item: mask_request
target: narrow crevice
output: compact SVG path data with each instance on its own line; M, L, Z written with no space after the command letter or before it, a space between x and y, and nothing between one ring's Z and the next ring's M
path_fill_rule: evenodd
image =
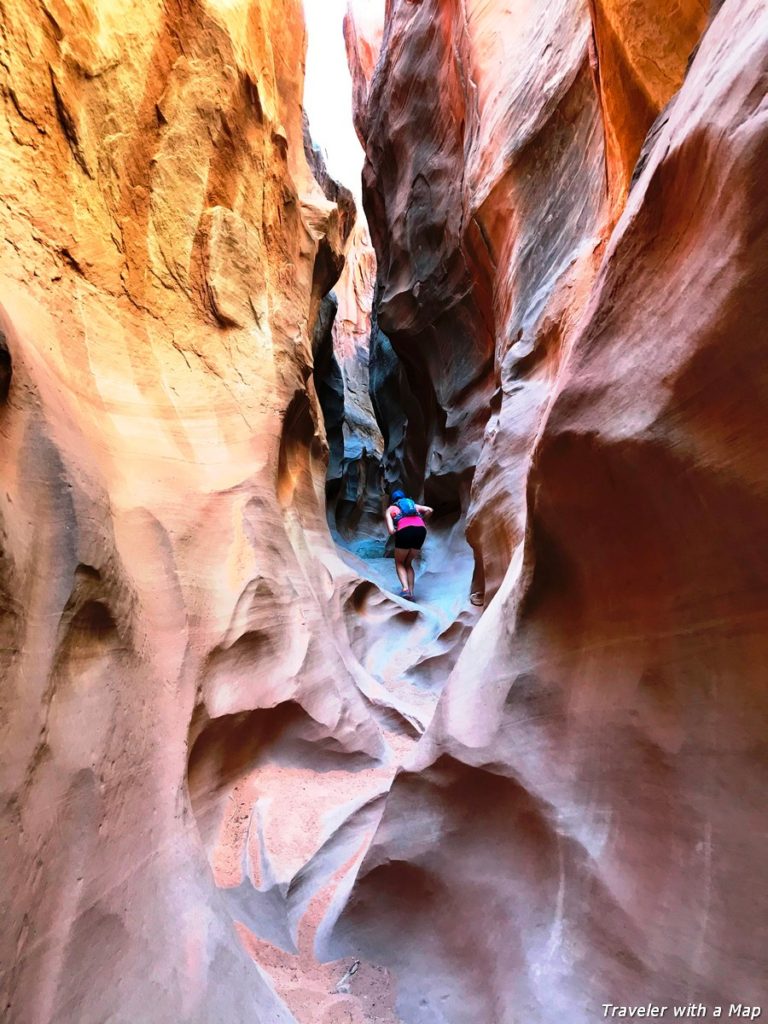
M0 331L0 405L4 404L8 399L10 391L13 373L12 359L4 332Z

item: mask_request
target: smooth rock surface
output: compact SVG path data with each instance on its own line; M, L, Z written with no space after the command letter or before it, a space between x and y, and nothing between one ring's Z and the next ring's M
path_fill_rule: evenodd
M575 0L510 5L486 1L389 3L383 32L374 5L350 3L345 31L356 100L356 122L365 146L364 197L378 260L377 322L402 364L406 387L382 372L389 407L398 393L401 410L389 420L402 423L384 461L400 466L409 484L440 509L462 509L478 562L473 589L491 599L525 530L524 484L527 462L562 357L572 342L611 227L623 204L641 144L655 117L680 85L689 56L707 22L707 12L694 0L670 15L651 0L631 6Z
M312 377L311 327L340 267L354 211L326 197L306 160L301 113L304 34L300 3L230 2L19 3L2 10L1 255L0 462L2 693L0 698L2 914L0 1014L10 1024L102 1024L109 1021L288 1024L293 1018L238 938L231 903L213 882L207 841L232 788L258 758L258 715L294 707L312 744L329 744L373 764L385 749L382 733L344 660L353 661L333 578L324 563L333 553L324 517L325 438Z
M464 633L444 634L462 611L465 582L450 591L441 611L394 598L391 561L374 575L361 559L340 560L327 529L325 501L330 446L321 409L324 382L332 384L333 335L326 296L343 268L355 214L350 194L330 180L306 132L301 110L304 34L299 2L112 3L89 5L21 3L2 12L1 256L0 367L0 662L0 858L3 934L0 940L0 1007L8 1024L207 1024L397 1022L388 972L364 962L345 992L334 990L350 963L321 966L312 946L325 907L366 849L384 791L433 712L440 686L404 678L430 643L454 660ZM356 352L364 337L365 291L353 283L344 319ZM343 445L343 405L335 438ZM398 672L384 672L396 650Z
M594 56L603 112L608 176L617 215L624 205L633 171L650 123L657 117L682 84L689 58L697 45L708 22L707 4L699 0L676 0L673 5L661 4L656 0L644 0L629 5L615 0L588 0L594 28Z
M399 391L403 426L387 449L401 465L410 487L421 488L430 505L468 515L468 535L477 556L476 591L493 596L524 530L523 486L527 459L561 354L568 344L594 274L608 215L600 109L589 60L590 20L586 7L571 0L514 7L498 3L428 3L390 5L380 55L368 85L366 64L356 58L365 25L347 33L351 68L368 103L357 117L366 146L364 197L378 262L377 322L402 364L405 389L386 372L388 405Z
M478 216L507 195L515 224L504 249L503 217L488 220L500 233L495 311L500 387L474 477L468 522L495 593L448 680L431 725L387 797L383 818L325 947L330 956L351 947L393 970L398 980L398 1010L407 1023L589 1024L603 1015L602 1004L765 1005L768 994L763 792L766 785L766 583L765 332L768 271L768 208L762 183L768 158L768 12L759 0L726 0L703 39L680 91L648 141L635 186L610 238L614 198L604 186L601 118L588 63L589 24L577 5L526 5L517 27L486 46L520 47L518 60L504 63L517 83L503 94L507 110L512 137L515 158L489 192ZM391 122L401 79L416 59L410 45L431 17L433 45L450 60L461 47L448 22L461 6L468 35L497 26L509 4L436 5L395 3L369 101L369 203L398 236L403 187L378 131ZM694 34L689 20L653 23L665 41L653 46L643 5L631 5L640 27L624 26L623 60L654 47L661 69L680 66ZM379 266L394 269L381 309L411 331L416 256L404 244ZM480 190L488 169L509 160L510 146L490 144L468 153L464 179ZM458 148L425 128L424 177L440 181ZM495 79L471 76L486 111L502 72ZM657 108L663 101L640 66L638 77ZM545 44L550 15L558 46ZM494 518L504 538L489 539ZM397 125L409 132L408 107ZM383 109L387 86L396 99ZM533 88L545 78L559 87Z

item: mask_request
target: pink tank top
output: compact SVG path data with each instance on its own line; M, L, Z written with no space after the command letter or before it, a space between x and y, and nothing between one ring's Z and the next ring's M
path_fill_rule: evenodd
M416 515L408 516L403 516L398 507L393 505L389 507L388 511L392 517L396 530L411 526L425 526L424 522L421 516ZM396 518L399 514L401 519Z

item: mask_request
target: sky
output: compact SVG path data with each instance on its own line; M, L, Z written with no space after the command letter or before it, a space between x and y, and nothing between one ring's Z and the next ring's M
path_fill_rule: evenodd
M360 180L364 155L354 130L352 119L352 84L347 62L342 25L348 0L303 0L308 36L304 106L308 116L313 139L325 152L328 169L333 177L352 190L360 207L361 204L361 185Z

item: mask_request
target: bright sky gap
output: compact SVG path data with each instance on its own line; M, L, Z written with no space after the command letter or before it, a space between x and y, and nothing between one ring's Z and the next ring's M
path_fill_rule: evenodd
M303 0L308 36L304 101L313 140L324 152L328 169L332 176L350 189L361 208L361 177L364 155L353 126L352 115L352 87L343 35L343 20L348 0Z

